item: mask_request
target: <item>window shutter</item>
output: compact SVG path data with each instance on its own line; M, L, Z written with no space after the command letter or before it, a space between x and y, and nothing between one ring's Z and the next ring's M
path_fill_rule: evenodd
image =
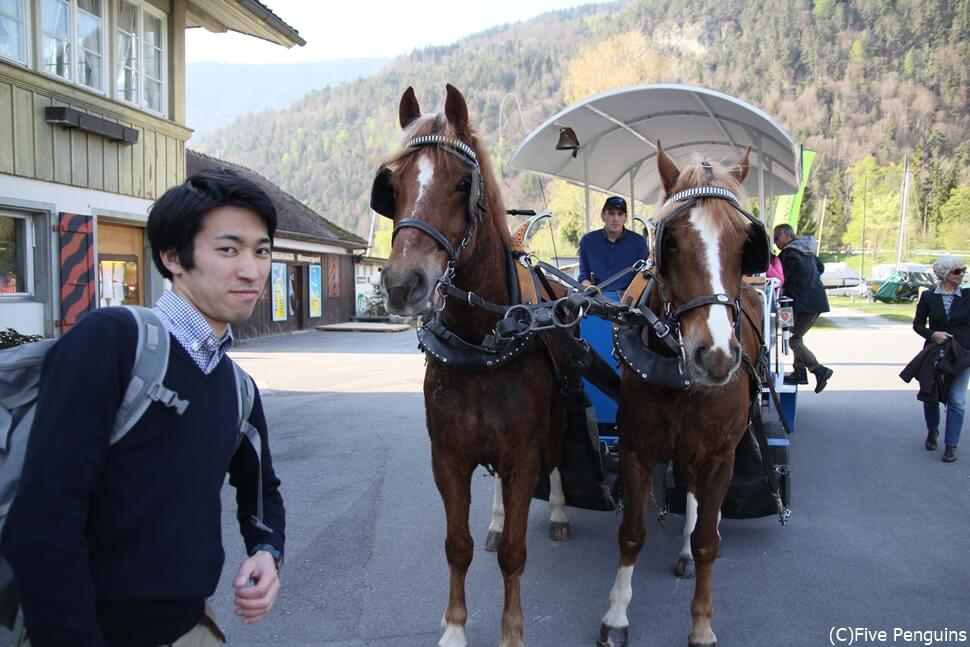
M59 217L59 257L61 296L61 330L64 334L75 324L80 316L96 307L96 279L94 255L93 217L62 212Z

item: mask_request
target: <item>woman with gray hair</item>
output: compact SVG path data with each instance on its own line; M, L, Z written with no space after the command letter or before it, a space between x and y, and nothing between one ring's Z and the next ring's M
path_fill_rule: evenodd
M936 287L923 292L917 306L913 325L914 331L926 340L925 349L932 344L938 345L941 361L955 358L964 357L963 363L957 358L956 372L947 381L947 394L945 402L947 408L944 441L945 448L942 460L949 463L957 461L957 446L963 424L970 373L970 363L966 359L970 354L970 289L960 288L965 276L966 266L959 256L943 255L934 262L933 270L939 282ZM940 421L939 402L924 401L924 415L927 427L926 449L932 451L936 449Z

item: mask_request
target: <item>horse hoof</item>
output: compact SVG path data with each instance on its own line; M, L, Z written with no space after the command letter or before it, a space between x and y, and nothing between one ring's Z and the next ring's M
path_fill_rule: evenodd
M487 536L485 546L485 550L489 552L497 552L499 543L500 543L502 536L502 532L498 531L490 530Z
M604 623L601 623L600 633L599 638L596 643L596 647L628 647L629 627L616 628L612 628ZM611 639L611 631L617 631L620 643L614 643Z
M571 536L570 522L550 522L550 538L554 541L568 541Z
M688 643L688 647L716 647L717 645L716 641L712 643L697 643L690 641Z
M692 579L695 575L695 569L694 560L681 555L678 560L675 570L675 575L680 578L685 579Z

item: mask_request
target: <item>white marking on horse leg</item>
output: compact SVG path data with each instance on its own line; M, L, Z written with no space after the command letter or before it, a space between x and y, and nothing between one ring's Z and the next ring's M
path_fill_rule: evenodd
M603 618L602 623L611 628L623 628L629 626L627 610L632 597L632 577L634 566L621 566L617 572L613 587L610 593L610 608Z
M702 618L693 627L689 637L689 643L699 645L715 645L717 641L716 635L713 631L709 618Z
M689 559L693 559L692 555L690 539L692 533L696 526L698 503L696 497L692 492L688 492L686 498L685 521L683 532L683 543L680 556Z
M467 640L465 635L465 631L463 626L456 624L448 623L442 618L442 625L444 632L438 643L439 647L467 647Z
M500 533L503 531L505 518L501 479L497 474L494 478L495 482L493 492L493 502L491 512L491 518L488 530Z
M726 294L721 275L720 246L720 230L709 213L704 210L693 208L690 213L689 221L697 232L704 246L704 256L710 281L712 294ZM728 356L732 356L730 342L733 331L726 307L716 306L709 306L708 311L708 318L707 325L712 338L711 350L719 349Z
M568 519L565 512L565 498L562 485L562 480L558 468L554 468L549 474L550 488L549 500L550 510L550 521L556 523L567 523Z

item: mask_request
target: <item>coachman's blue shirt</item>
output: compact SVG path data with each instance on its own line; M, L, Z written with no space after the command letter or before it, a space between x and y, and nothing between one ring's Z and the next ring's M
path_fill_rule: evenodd
M597 285L621 271L630 267L639 260L647 259L648 254L647 243L641 235L624 228L619 238L615 242L610 242L604 229L595 230L584 235L580 242L580 268L578 281L588 280ZM607 286L608 291L625 289L632 280L634 274L630 273Z

